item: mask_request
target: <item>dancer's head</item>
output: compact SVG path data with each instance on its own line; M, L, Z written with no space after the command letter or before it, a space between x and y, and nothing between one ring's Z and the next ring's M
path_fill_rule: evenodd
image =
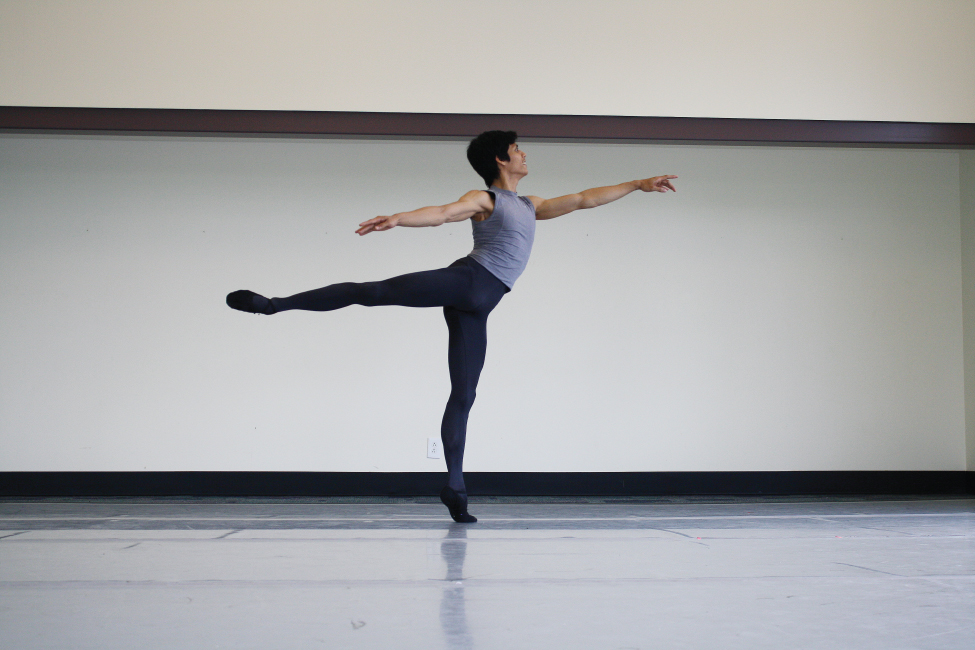
M513 131L496 131L483 132L471 141L467 150L467 158L474 169L484 180L488 188L497 180L500 175L498 161L509 161L509 147L517 141L517 133Z

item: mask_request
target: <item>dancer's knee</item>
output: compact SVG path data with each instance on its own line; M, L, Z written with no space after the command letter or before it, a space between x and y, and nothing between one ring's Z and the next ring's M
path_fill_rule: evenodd
M355 284L358 304L365 306L378 306L384 304L384 299L387 292L382 282L367 282L363 283Z
M448 407L456 410L466 415L470 412L476 397L476 393L473 389L469 391L453 391L448 401Z

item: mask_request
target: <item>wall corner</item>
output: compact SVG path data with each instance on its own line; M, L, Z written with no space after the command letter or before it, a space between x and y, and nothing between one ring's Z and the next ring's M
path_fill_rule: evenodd
M960 153L960 179L961 242L964 360L964 368L966 440L966 469L970 472L975 471L975 150L965 150Z

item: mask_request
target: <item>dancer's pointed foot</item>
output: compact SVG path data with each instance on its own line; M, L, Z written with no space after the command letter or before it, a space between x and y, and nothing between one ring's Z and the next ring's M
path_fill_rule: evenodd
M477 521L476 517L472 516L467 512L468 502L466 492L458 492L446 485L440 493L441 501L447 506L451 516L454 521L460 523L473 523Z
M270 315L277 312L271 301L265 297L248 290L238 290L227 295L226 301L229 306L234 309L250 313Z

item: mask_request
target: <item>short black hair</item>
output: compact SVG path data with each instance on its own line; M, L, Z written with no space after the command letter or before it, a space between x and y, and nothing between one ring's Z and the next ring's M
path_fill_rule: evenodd
M467 151L467 158L474 169L484 180L487 187L491 187L493 183L500 176L496 158L505 161L509 161L508 150L509 146L517 141L517 133L513 131L506 131L495 130L483 132L470 142Z

